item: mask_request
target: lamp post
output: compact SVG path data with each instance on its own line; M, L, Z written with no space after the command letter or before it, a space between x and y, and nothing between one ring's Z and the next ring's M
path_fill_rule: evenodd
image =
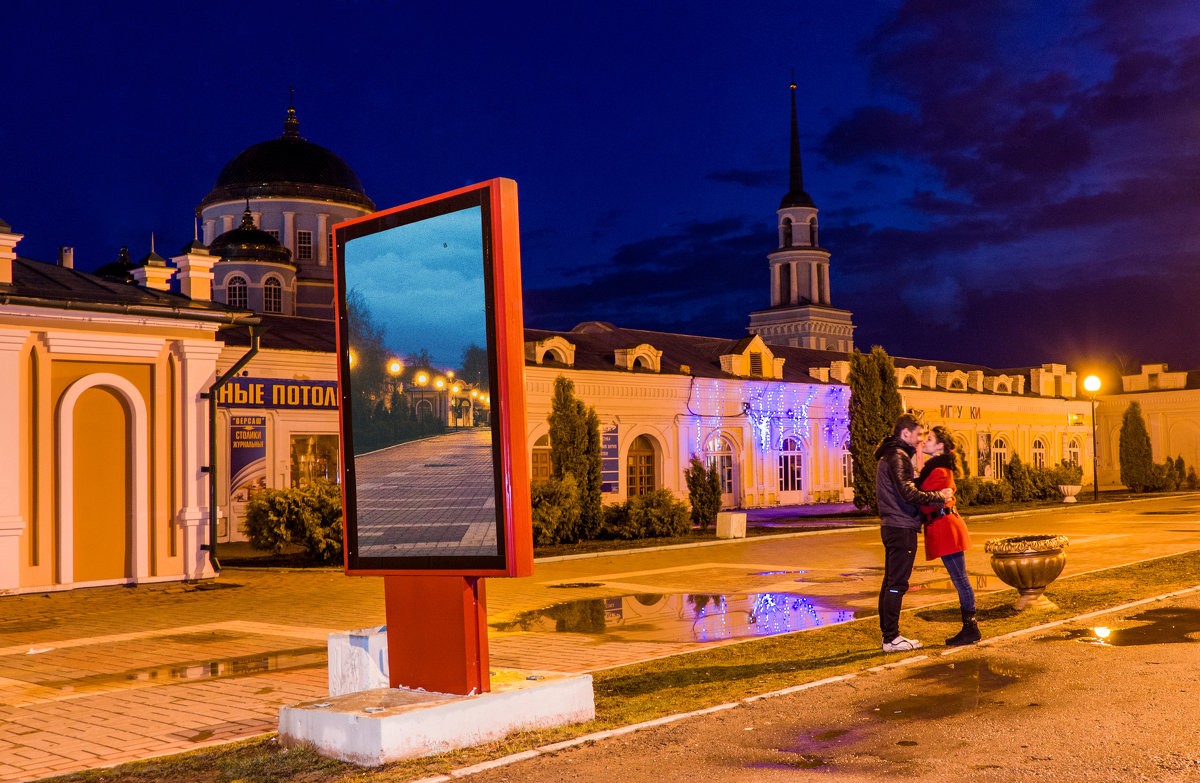
M1096 396L1101 386L1101 380L1096 375L1088 375L1083 382L1084 389L1090 393L1093 439L1093 479L1094 501L1098 501L1098 456L1096 410Z

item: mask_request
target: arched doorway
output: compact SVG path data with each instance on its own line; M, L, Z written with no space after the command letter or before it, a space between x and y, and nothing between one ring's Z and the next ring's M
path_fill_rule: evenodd
M149 452L147 407L139 389L128 379L111 373L98 373L76 380L63 394L57 407L58 447L57 581L62 584L138 580L149 575Z
M802 443L799 438L791 437L786 437L781 441L777 465L778 487L780 494L780 502L786 504L793 504L800 503L805 488L804 483L804 456Z
M720 479L722 495L722 508L736 508L739 501L739 496L736 478L736 462L734 449L732 444L727 437L719 434L710 438L706 446L705 453L706 462L711 465L715 465Z

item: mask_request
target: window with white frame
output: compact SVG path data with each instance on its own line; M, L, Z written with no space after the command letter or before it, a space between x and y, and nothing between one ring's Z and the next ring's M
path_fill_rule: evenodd
M1000 480L1004 479L1006 467L1009 459L1009 448L1006 440L1002 437L997 437L993 442L991 447L992 455L992 466L993 478Z
M248 284L246 278L240 275L234 274L226 280L226 304L234 308L246 309L248 305Z
M1032 464L1034 468L1041 469L1046 467L1047 451L1045 442L1039 437L1034 439L1032 446Z
M843 447L841 458L842 480L842 487L848 488L853 486L853 458L851 452L847 449Z
M270 229L265 232L269 234L275 239L279 241L280 235L279 230L274 229Z
M1078 438L1072 438L1067 442L1066 455L1066 461L1073 465L1081 465L1081 445Z
M264 301L263 308L265 313L282 313L282 286L280 281L277 277L271 276L266 279L264 283L263 293Z
M313 257L313 237L311 231L303 230L298 230L296 242L296 255L298 260L311 260Z
M643 435L636 438L630 446L627 456L627 496L634 497L646 494L655 490L655 465L653 445L648 437Z
M803 491L803 455L800 439L788 437L782 441L778 463L778 485L780 492Z

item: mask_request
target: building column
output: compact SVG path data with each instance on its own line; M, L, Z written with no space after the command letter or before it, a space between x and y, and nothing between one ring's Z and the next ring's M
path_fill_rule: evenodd
M329 215L326 213L317 213L317 222L316 237L314 237L314 252L316 255L317 266L328 266L330 255L329 249L330 243L328 221Z
M296 255L295 240L295 217L296 213L293 211L283 211L283 224L280 239L281 243L291 251L293 260L295 260Z
M209 481L217 481L217 475L202 470L209 462L208 431L208 401L200 396L216 378L216 364L223 344L209 341L180 340L172 345L179 362L179 388L180 432L178 462L181 475L181 491L176 519L182 533L180 552L182 558L185 578L192 579L216 576L208 557L200 547L208 541L209 507Z
M28 487L28 471L37 469L31 465L22 465L21 435L23 428L16 423L28 421L27 412L21 409L21 355L29 335L28 330L4 329L0 331L0 405L4 410L15 414L11 426L0 427L0 591L14 590L20 586L20 537L25 528L25 520L21 513L22 487Z

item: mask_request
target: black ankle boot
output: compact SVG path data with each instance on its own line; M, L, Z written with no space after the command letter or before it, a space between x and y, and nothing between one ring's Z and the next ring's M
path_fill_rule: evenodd
M962 629L954 636L944 641L947 646L963 646L973 644L981 640L981 634L977 624L974 612L970 612L962 611Z

